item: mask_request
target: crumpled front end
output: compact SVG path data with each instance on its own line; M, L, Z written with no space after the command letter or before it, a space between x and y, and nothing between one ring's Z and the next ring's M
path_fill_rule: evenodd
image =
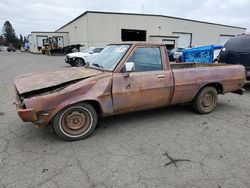
M16 93L17 97L16 102L17 113L24 122L32 122L37 125L41 126L49 124L55 115L62 109L69 105L74 104L78 102L89 100L96 101L105 104L109 101L111 101L111 93L110 95L112 73L105 73L97 75L88 77L76 80L72 80L68 82L46 88L41 88L33 91L27 90L23 93L19 91L17 86L18 82L15 83ZM112 111L112 108L107 108L109 109L105 111Z
M16 104L15 102L16 106L17 112L20 118L25 122L35 122L37 120L37 116L35 111L32 109L26 109L26 107L24 103L24 101L18 92L17 90L16 92Z

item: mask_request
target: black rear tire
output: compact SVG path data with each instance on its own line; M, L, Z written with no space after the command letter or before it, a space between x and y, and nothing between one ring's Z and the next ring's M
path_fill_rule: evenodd
M74 141L83 139L89 136L93 132L96 127L98 119L98 117L96 111L93 106L88 103L82 102L83 103L78 103L67 107L60 111L53 119L52 124L54 132L58 135L61 139L69 141Z
M76 58L74 61L74 65L77 67L82 67L86 65L84 64L86 64L84 60L80 58Z
M207 114L213 111L217 104L218 98L218 94L217 89L211 86L207 86L203 88L202 88L196 96L193 102L193 109L197 112L201 114Z

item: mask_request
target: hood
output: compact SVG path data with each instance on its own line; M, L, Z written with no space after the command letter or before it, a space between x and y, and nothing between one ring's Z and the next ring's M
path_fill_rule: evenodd
M90 53L76 52L75 53L71 53L67 54L67 56L72 58L73 57L84 57L92 55Z
M28 92L35 91L52 87L58 86L62 84L87 78L90 77L100 74L104 73L103 72L96 70L88 68L82 68L79 67L75 68L69 68L61 70L51 72L26 74L17 77L14 82L15 86L18 91L19 94L27 93Z

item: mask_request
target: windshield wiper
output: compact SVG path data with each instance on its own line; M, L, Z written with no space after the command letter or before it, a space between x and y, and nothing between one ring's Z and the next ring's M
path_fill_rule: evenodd
M101 71L104 71L104 67L102 65L95 63L91 64L93 65L101 69L103 70Z

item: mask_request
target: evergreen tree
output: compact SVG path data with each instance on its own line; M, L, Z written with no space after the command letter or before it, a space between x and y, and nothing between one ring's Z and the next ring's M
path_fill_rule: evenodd
M0 36L0 45L4 45L5 41L3 36L1 34Z
M10 22L8 21L7 20L4 24L3 28L2 30L5 41L5 43L9 44L13 44L16 48L17 47L19 46L19 42L17 37L16 36L15 31Z
M24 40L23 38L24 42L24 43L28 43L29 41L28 42L28 37L24 36Z
M24 42L22 34L20 34L20 39L19 40L21 45L23 45Z

